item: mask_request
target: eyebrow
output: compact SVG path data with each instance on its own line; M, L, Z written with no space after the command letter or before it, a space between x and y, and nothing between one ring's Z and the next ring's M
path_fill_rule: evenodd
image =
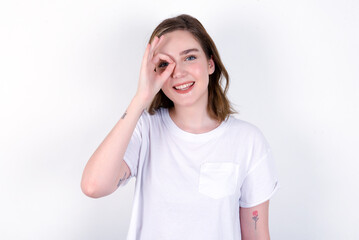
M184 55L188 54L188 53L193 51L198 52L200 51L196 48L191 48L193 49L188 49L181 52L180 55Z

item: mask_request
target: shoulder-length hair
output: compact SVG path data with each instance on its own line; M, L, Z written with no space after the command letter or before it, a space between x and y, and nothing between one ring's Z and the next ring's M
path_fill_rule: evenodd
M215 119L221 122L227 118L230 114L237 113L232 107L230 102L227 98L226 95L229 85L229 75L222 62L219 54L214 42L209 35L201 23L195 18L187 14L183 14L176 17L165 19L155 28L150 38L149 43L151 43L155 36L159 37L167 33L177 30L184 30L190 32L193 36L200 44L205 53L208 60L212 57L215 64L215 71L209 76L208 95L208 101L207 110L211 118ZM156 95L149 106L148 111L151 115L155 114L155 111L161 107L170 108L174 106L174 104L164 93L161 89ZM222 82L223 76L225 79L225 88L222 90Z

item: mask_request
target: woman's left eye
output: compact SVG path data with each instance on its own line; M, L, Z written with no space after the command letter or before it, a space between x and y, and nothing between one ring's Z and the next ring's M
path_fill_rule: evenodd
M168 66L168 62L161 62L159 66L157 67L162 68L163 68Z
M195 60L197 58L194 56L190 56L185 59L187 60Z

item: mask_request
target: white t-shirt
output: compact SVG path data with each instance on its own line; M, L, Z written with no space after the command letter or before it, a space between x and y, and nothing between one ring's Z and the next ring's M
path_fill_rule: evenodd
M131 177L124 182L121 187L125 186L132 177L136 177L134 199L130 226L128 231L127 240L241 240L240 231L239 207L252 207L264 202L272 196L279 186L274 162L269 145L260 130L255 126L245 121L237 119L231 116L218 127L208 132L200 134L189 133L179 128L173 121L169 115L168 109L160 108L155 115L151 115L145 110L139 119L125 154L124 159L131 171Z

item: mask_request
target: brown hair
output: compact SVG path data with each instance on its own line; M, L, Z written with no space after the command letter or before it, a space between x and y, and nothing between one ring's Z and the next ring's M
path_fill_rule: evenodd
M229 75L221 60L217 49L213 41L201 23L195 18L185 14L183 14L176 17L166 19L157 26L150 37L149 43L151 43L155 36L159 37L167 33L177 30L185 30L191 33L195 39L199 42L206 55L207 59L213 58L215 65L215 71L209 76L208 95L208 101L207 110L211 118L215 119L221 122L227 118L230 114L237 113L233 108L226 96L229 85ZM150 105L148 111L152 116L159 107L170 108L174 106L174 104L164 93L161 89L155 96ZM221 87L223 76L226 80L226 84L224 90Z

